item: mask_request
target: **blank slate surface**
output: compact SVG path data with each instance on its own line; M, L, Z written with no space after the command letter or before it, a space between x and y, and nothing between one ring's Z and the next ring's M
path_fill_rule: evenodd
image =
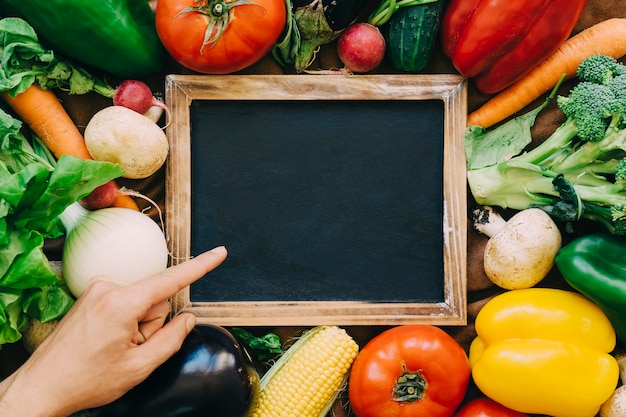
M191 105L192 205L193 231L191 237L192 255L222 244L230 250L228 259L205 280L191 286L191 301L296 300L443 301L443 280L433 278L443 275L443 236L441 229L443 210L443 110L440 101L329 101L325 102L247 101L196 101Z

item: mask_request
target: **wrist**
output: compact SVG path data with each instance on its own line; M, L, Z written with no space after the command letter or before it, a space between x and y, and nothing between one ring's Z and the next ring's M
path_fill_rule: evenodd
M23 379L20 370L19 370L0 383L0 417L65 417L72 413L61 409L61 401L55 401L43 390L35 384L31 384L21 383L22 380L26 381L28 379Z

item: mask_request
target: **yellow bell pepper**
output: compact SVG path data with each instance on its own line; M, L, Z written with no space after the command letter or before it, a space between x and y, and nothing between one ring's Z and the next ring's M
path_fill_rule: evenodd
M530 288L511 291L498 295L485 304L477 316L475 322L477 336L471 344L469 354L472 376L478 388L487 396L511 409L530 414L543 414L556 417L592 417L596 415L602 403L607 400L616 388L619 377L619 368L617 362L610 354L616 343L615 332L609 321L599 307L578 293L558 289Z

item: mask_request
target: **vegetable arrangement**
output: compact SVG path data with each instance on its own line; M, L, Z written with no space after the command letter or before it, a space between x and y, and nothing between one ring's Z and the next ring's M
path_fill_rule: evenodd
M0 21L0 32L4 41L2 51L6 58L1 66L0 91L4 100L11 108L43 142L56 158L66 154L85 159L93 159L85 143L84 138L52 90L52 88L68 89L71 94L84 94L94 91L101 95L112 98L113 102L131 107L137 111L144 111L149 106L165 106L156 101L144 83L135 80L126 82L116 89L102 81L93 77L83 69L56 57L53 51L45 48L41 45L33 28L25 21L19 18L5 18ZM86 207L99 208L111 205L128 208L137 209L137 205L129 195L119 192L119 187L113 182L99 189L94 196L86 196L84 200ZM133 96L133 101L128 98L129 94Z
M468 165L467 180L472 193L477 203L521 210L533 207L541 208L558 221L569 224L584 219L598 223L614 234L624 234L626 222L626 148L624 138L626 134L625 116L626 112L626 66L606 55L592 55L583 61L578 68L579 83L571 90L568 96L558 96L556 102L566 119L542 144L527 152L519 154L531 140L530 128L537 114L556 94L556 87L543 106L490 130L474 126L468 128L465 142Z
M3 60L1 68L0 89L4 100L15 114L25 121L27 127L2 110L0 121L2 132L2 192L0 200L2 219L2 278L0 282L0 294L2 309L0 345L17 341L32 319L45 324L61 318L84 287L84 283L98 274L117 280L134 279L164 268L169 260L163 232L153 221L137 210L137 205L129 195L122 194L113 180L127 174L120 165L110 160L94 161L82 135L50 88L67 88L71 94L83 94L93 91L141 111L128 97L129 90L136 97L133 88L114 89L68 61L61 60L40 44L32 27L20 18L5 18L0 20ZM126 261L107 248L84 256L90 245L80 239L102 225L99 221L87 228L77 227L71 240L66 233L77 224L69 220L69 210L82 210L89 219L104 218L104 211L99 208L116 205L113 211L135 219L114 236L126 243L135 242L136 246L123 252L132 260ZM67 236L64 248L64 267L67 280L61 281L43 253L44 240ZM163 140L165 136L156 123L129 109L124 109L147 123L151 123ZM106 270L97 271L93 268L95 259L105 259L109 259ZM144 93L141 102L156 106L152 93L147 101ZM104 242L102 234L91 237L92 242ZM146 252L150 255L144 262L136 263ZM134 268L130 265L143 265L145 272ZM140 81L132 81L131 85L142 85ZM30 142L22 131L29 132ZM117 265L118 274L110 268ZM82 206L94 211L87 212Z
M153 13L146 0L102 0L86 3L81 0L56 0L41 2L34 0L3 0L0 4L0 16L16 16L25 19L40 35L46 44L51 48L74 60L113 75L126 78L141 77L157 73L164 67L167 55L156 33Z
M441 34L443 51L452 61L459 73L466 77L471 77L479 90L490 94L503 90L530 71L536 64L550 57L569 36L587 3L587 0L452 0L444 15L441 26Z
M0 88L4 100L34 132L57 158L65 154L74 156L84 159L91 159L81 134L52 91L48 89L43 89L35 82L35 73L26 62L20 65L2 66L5 83ZM30 60L33 54L40 57L45 64L47 59L51 59L49 52L40 48L35 34L25 22L17 19L6 18L0 21L0 29L5 35L5 50L8 54L13 53L14 60L18 62ZM113 203L117 206L136 208L134 201L124 194L115 194ZM41 73L46 74L48 70L53 75L58 71L67 70L74 73L70 68L59 68L52 61L53 67L47 70L42 68ZM69 79L70 91L82 88L72 75ZM81 83L88 80L76 73ZM11 45L20 43L20 48L16 48ZM25 38L31 41L26 43ZM112 184L116 190L116 185Z
M511 291L498 295L487 302L477 315L475 323L477 336L471 344L469 356L473 380L481 391L490 398L507 407L520 412L568 417L593 417L615 389L619 376L619 367L614 357L609 354L615 348L616 336L610 322L599 307L578 293L558 289L540 288L530 288Z
M581 62L588 57L594 55L604 55L619 59L626 54L626 44L622 41L626 36L626 19L615 18L600 22L571 37L554 53L505 90L493 97L481 107L468 115L468 125L488 128L504 120L531 103L556 85L564 74L568 78L574 78Z
M62 317L73 303L73 299L52 268L43 252L44 239L60 237L63 233L62 227L58 220L59 215L69 206L88 194L95 188L120 175L123 170L114 164L82 159L67 155L62 156L53 166L44 150L37 153L21 132L22 123L0 110L1 153L0 159L0 249L0 345L17 341L28 324L28 317L33 317L44 323Z
M469 74L482 92L494 93L508 87L469 116L466 144L469 188L479 204L519 210L506 223L508 232L488 232L484 269L489 278L506 292L487 303L476 318L476 334L468 355L448 333L429 325L398 326L382 332L360 348L346 330L331 325L308 329L261 378L247 354L226 329L198 325L178 353L143 384L112 404L90 411L91 416L167 416L191 407L190 413L234 416L295 415L326 416L340 394L345 393L356 417L414 415L473 417L523 417L530 413L578 417L592 416L618 385L616 361L610 355L616 340L626 343L622 308L626 297L622 274L624 219L624 96L626 68L615 60L626 53L623 42L600 41L626 36L624 18L602 22L565 41L587 1L570 1L498 2L427 0L383 0L364 22L358 22L365 1L281 0L164 0L157 3L156 14L146 14L145 3L108 1L126 16L153 20L131 44L158 39L158 51L131 57L145 62L123 68L132 61L121 48L109 62L90 63L91 67L125 78L161 70L164 50L183 67L205 74L226 74L246 69L271 51L278 64L306 73L321 45L337 41L337 54L348 73L367 73L379 67L384 54L399 71L421 72L431 60L438 36L462 74ZM32 146L20 132L21 123L0 113L3 148L0 197L0 265L7 265L0 278L0 344L15 342L31 318L50 323L60 318L96 274L128 282L166 267L168 255L164 234L157 224L140 212L130 198L132 210L89 203L121 196L113 178L147 179L162 167L168 152L166 137L158 125L141 115L153 108L170 112L138 80L127 80L114 89L41 46L34 32L17 19L1 19L4 51L14 50L19 77L11 65L3 67L3 98L35 134ZM61 87L76 95L92 91L113 99L113 105L94 115L81 135L52 91ZM537 148L521 153L531 141L530 129L539 113L555 101L567 120ZM62 282L51 269L42 249L44 239L65 235ZM489 7L526 12L515 20L517 46L502 41L502 30ZM585 235L562 248L558 223L570 233L578 220L591 220L610 233ZM568 291L534 288L556 264L568 284L587 298ZM501 247L536 227L536 239L522 249L518 240L509 265ZM488 131L552 88L552 95L537 109ZM12 0L1 4L23 17L44 11ZM42 39L66 55L71 33L53 33L63 45L58 47L42 29ZM561 82L577 75L581 82L566 96L556 96ZM485 398L465 403L470 375ZM211 360L225 354L233 366L220 373L210 366ZM299 386L297 394L282 389L286 381ZM91 27L91 39L112 29ZM25 41L26 51L13 46L12 37ZM520 265L522 254L543 255ZM478 35L487 40L485 49L476 48ZM126 36L122 30L108 40L114 43ZM60 183L67 188L68 195L56 195ZM543 60L534 70L517 64L533 63ZM79 210L79 221L69 219L72 210ZM271 353L282 352L274 339ZM546 21L556 30L546 34ZM366 32L365 41L352 36ZM541 220L525 218L538 213Z
M277 62L283 66L293 66L296 72L300 73L309 68L315 58L318 48L322 45L327 44L337 39L345 29L355 22L366 0L287 0L287 9L286 28L283 36L272 49L272 53Z

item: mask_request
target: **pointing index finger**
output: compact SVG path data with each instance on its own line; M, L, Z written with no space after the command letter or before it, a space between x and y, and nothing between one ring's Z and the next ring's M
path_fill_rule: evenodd
M154 304L165 300L173 296L179 291L191 284L202 277L208 272L216 268L227 257L227 251L222 245L182 263L168 268L160 273L154 275L141 280L132 285L134 290L138 296L146 299Z

